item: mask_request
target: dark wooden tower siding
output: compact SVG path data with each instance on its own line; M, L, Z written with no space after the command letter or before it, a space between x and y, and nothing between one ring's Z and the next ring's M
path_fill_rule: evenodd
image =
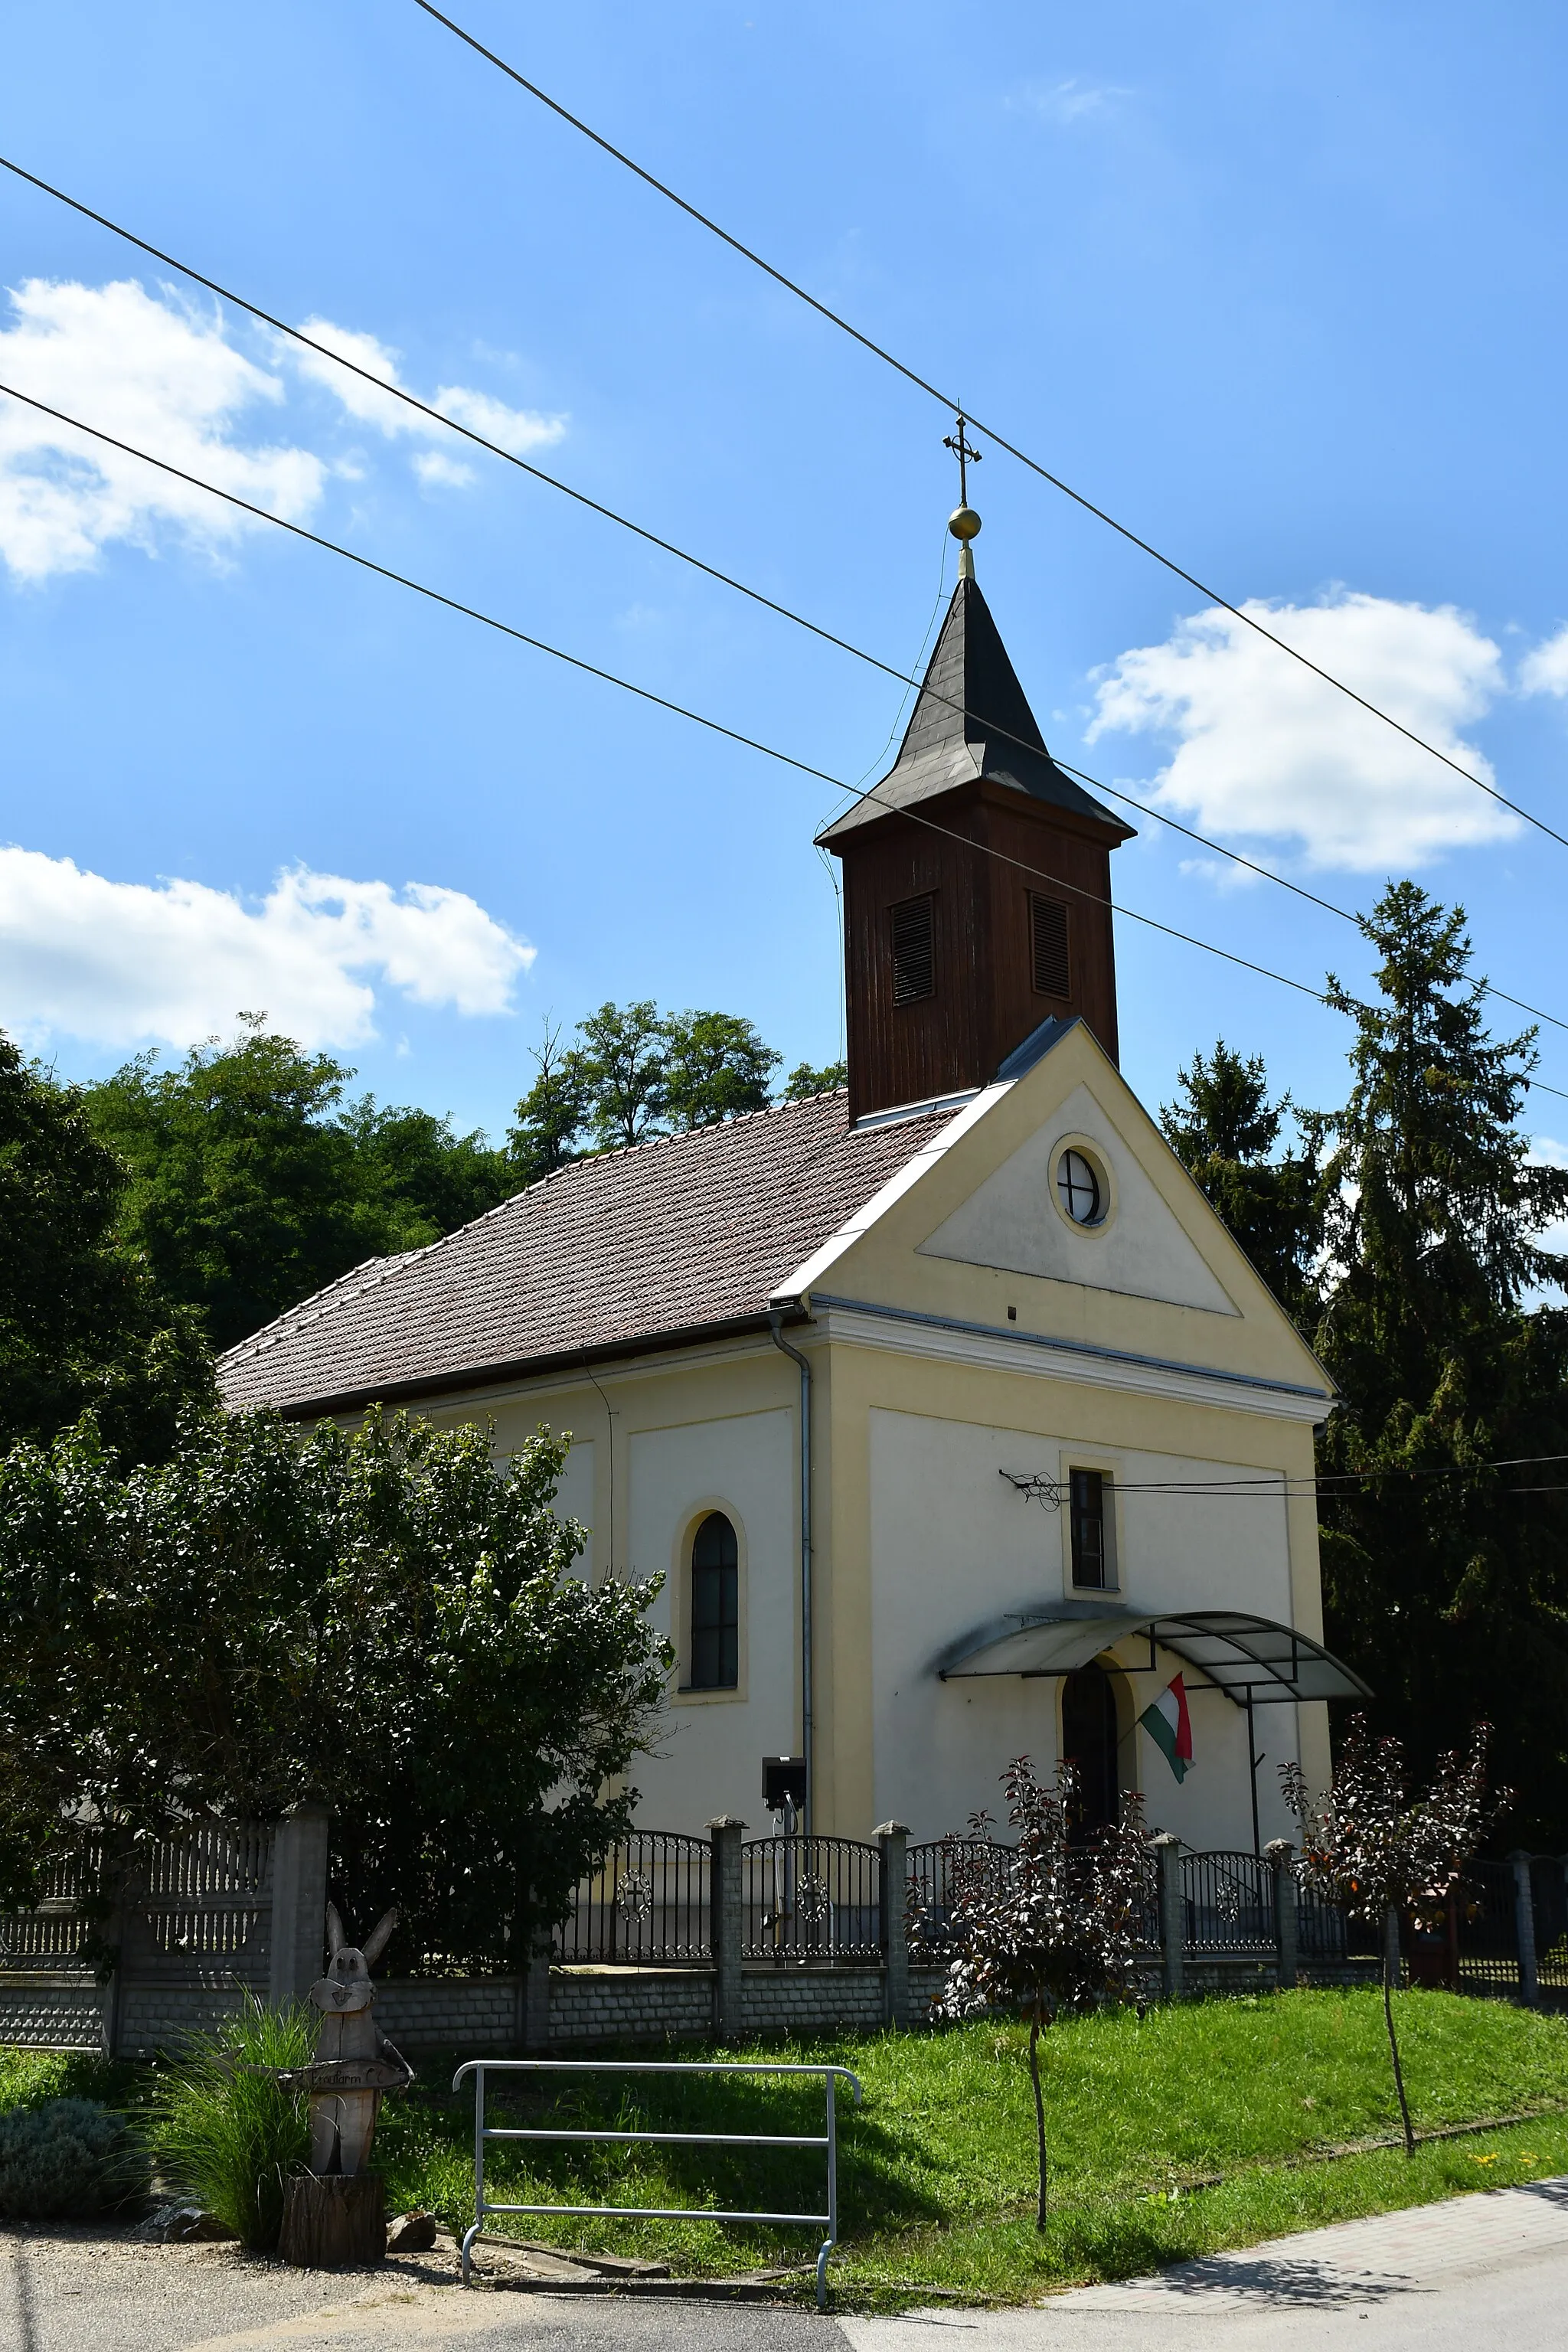
M896 764L876 792L821 836L844 864L847 1048L851 1117L988 1084L1006 1056L1047 1018L1081 1014L1112 1058L1119 1055L1109 855L1131 832L1052 762L977 584L961 579Z

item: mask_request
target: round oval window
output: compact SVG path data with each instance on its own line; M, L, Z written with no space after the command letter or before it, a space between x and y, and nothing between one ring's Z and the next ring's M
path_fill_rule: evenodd
M1063 1210L1071 1221L1081 1225L1092 1225L1101 1219L1104 1205L1100 1180L1087 1155L1070 1148L1062 1153L1057 1168L1057 1187Z

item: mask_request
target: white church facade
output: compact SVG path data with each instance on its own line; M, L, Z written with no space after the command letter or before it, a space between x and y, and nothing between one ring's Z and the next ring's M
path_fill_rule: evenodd
M930 1839L1000 1806L999 1777L1011 1757L1074 1758L1090 1820L1142 1788L1151 1822L1198 1847L1247 1847L1287 1832L1277 1767L1298 1757L1315 1786L1328 1779L1327 1702L1362 1687L1322 1647L1312 1433L1334 1403L1329 1379L1118 1072L1108 859L1127 830L1052 763L973 576L965 571L894 771L826 840L845 863L849 1087L573 1164L431 1248L365 1265L230 1352L222 1372L230 1404L350 1418L377 1398L448 1421L486 1418L504 1454L542 1422L574 1439L559 1506L590 1531L584 1574L665 1578L654 1610L677 1657L656 1750L636 1770L643 1824L694 1832L720 1813L763 1824L763 1759L789 1757L814 1832L862 1838L890 1819ZM1173 1761L1146 1713L1180 1678L1192 1752Z

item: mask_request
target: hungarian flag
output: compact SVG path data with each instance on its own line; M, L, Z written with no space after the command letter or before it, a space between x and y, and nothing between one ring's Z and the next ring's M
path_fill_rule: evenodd
M1164 1755L1178 1783L1183 1780L1193 1761L1193 1742L1187 1699L1182 1675L1178 1673L1160 1696L1138 1718Z

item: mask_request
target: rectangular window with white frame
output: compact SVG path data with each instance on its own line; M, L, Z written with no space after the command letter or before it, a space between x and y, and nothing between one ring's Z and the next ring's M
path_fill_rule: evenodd
M1068 1581L1074 1592L1116 1591L1120 1585L1113 1484L1111 1473L1105 1465L1068 1465L1064 1480Z

